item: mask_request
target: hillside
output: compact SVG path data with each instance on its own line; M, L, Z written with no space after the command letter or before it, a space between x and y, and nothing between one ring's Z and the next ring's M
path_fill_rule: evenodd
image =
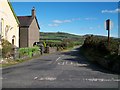
M40 35L42 39L65 39L78 38L82 38L82 36L72 34L61 32L40 32Z
M75 40L73 41L83 42L84 41L84 37L83 36L71 34L62 32L40 32L40 40L43 40L51 42L61 42L66 39L73 40L71 41Z

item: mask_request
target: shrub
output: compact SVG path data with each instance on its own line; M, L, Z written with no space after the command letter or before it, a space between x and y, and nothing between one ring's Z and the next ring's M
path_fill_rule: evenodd
M107 54L111 53L115 52L113 53L118 53L118 47L119 43L117 39L111 38L110 39L110 45L108 48L108 42L106 37L90 36L88 36L85 40L83 46L83 48L87 49L88 47L88 49L91 48L100 52L101 54L103 51L103 54Z
M8 57L12 56L13 52L13 46L9 41L2 39L2 54L3 58L10 58Z
M46 48L46 42L45 41L43 42L44 48Z
M39 47L35 46L36 47L27 48L29 47L25 48L20 48L19 51L20 57L24 56L28 56L29 54L29 58L30 56L31 58L34 53L38 53L39 51Z
M83 45L82 48L87 57L93 58L91 59L96 62L101 63L102 67L103 65L104 67L114 71L120 72L119 69L120 71L120 55L118 55L118 52L120 43L119 39L111 38L110 39L110 43L108 48L108 44L107 37L92 36L88 36L85 40ZM101 62L102 60L102 64Z

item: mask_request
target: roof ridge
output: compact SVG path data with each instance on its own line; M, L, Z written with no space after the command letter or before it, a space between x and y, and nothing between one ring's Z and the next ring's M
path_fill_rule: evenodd
M19 17L33 17L29 15L30 16L16 16Z

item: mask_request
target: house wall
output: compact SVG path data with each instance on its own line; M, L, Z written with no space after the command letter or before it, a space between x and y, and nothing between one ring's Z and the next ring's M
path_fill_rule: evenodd
M23 29L21 26L20 31L19 35L20 33L19 37L20 35L20 48L27 47L28 47L28 27L24 27Z
M11 44L12 42L13 37L14 39L14 45L18 47L19 47L19 26L17 22L11 9L7 1L8 0L3 0L5 1L0 2L0 18L2 21L2 38L8 40Z
M34 43L35 42L39 42L39 36L40 38L39 29L37 25L36 19L34 18L29 28L29 32L27 33L29 33L29 37L28 42L29 42L28 47L32 47Z

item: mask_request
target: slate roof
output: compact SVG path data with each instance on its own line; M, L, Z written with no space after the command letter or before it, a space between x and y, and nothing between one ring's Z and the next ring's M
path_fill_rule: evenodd
M38 22L36 18L37 17L27 16L17 16L18 19L20 23L20 27L29 27L35 17L39 30L40 28Z

